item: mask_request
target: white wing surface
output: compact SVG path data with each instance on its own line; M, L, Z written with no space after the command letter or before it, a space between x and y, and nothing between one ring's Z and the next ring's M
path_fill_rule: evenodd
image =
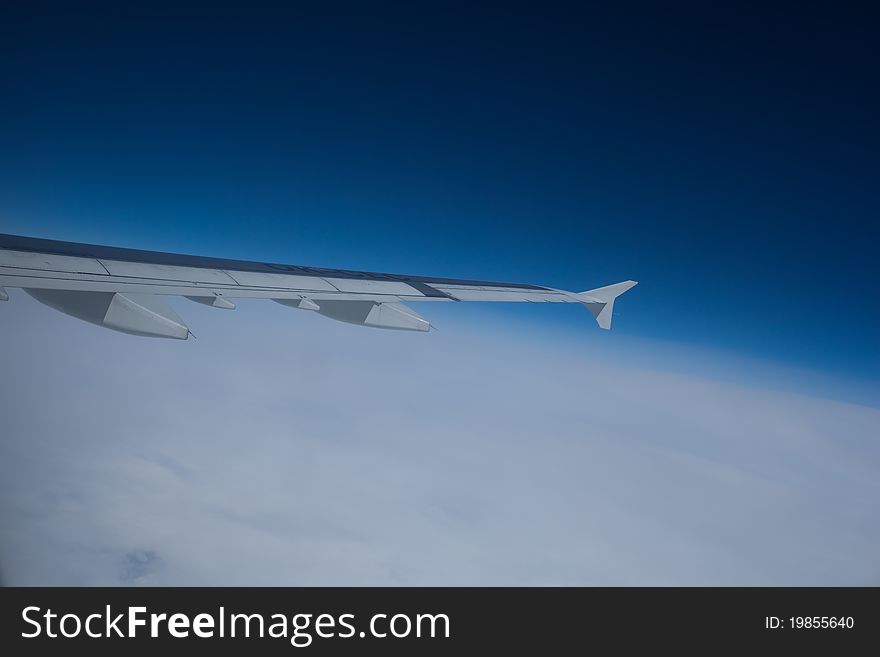
M110 329L143 336L186 339L191 331L161 297L173 294L221 309L235 309L234 298L266 298L293 308L313 311L329 318L370 327L427 332L431 325L406 304L416 302L498 301L544 303L579 303L588 308L601 328L610 329L615 298L637 284L627 281L579 293L534 285L389 274L243 261L83 244L0 234L0 301L9 300L5 288L21 288L42 303L67 314Z

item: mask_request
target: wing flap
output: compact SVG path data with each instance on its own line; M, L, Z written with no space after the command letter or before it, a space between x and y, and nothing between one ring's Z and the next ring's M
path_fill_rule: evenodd
M45 253L8 250L0 250L0 267L4 267L34 271L48 271L100 275L104 276L108 273L98 260L92 258Z

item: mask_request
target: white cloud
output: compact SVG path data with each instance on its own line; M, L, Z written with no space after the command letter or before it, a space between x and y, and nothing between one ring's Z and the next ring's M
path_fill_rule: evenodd
M689 374L622 366L596 357L597 340L561 348L456 325L425 335L368 330L270 304L246 303L234 313L180 304L200 338L183 343L135 338L92 327L43 308L20 293L0 307L5 347L0 388L0 571L10 584L634 584L880 584L880 410Z

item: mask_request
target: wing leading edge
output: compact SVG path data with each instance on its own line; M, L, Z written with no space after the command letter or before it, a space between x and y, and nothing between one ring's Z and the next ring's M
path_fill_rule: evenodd
M191 331L161 297L166 295L183 296L195 302L223 309L235 309L235 298L267 298L291 308L313 311L331 319L378 328L427 332L432 325L405 304L413 302L490 301L545 303L579 303L590 310L601 329L610 329L615 298L637 284L632 280L578 293L535 285L365 272L203 257L49 240L0 234L0 302L9 299L4 287L22 288L37 300L61 312L110 329L143 336L186 339Z

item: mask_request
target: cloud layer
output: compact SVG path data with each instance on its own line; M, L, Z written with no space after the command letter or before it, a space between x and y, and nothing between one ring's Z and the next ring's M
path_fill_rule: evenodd
M236 313L178 304L200 338L182 343L126 337L58 315L13 290L13 300L0 306L5 348L0 389L0 571L8 584L446 585L880 584L880 409L721 381L700 375L627 367L596 357L597 343L553 345L478 329L466 323L423 335L368 330L270 304L244 304Z

